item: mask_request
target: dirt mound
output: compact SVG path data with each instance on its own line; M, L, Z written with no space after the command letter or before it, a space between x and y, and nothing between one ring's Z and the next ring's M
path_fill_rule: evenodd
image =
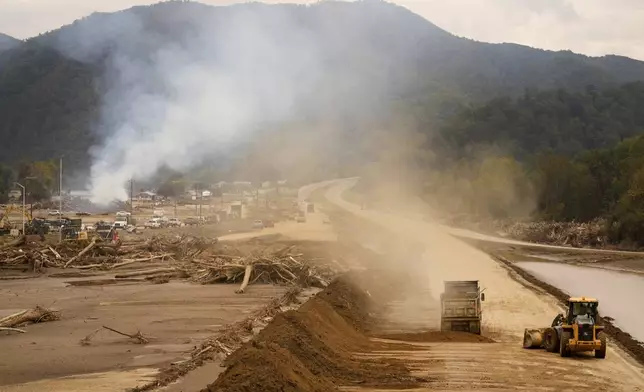
M288 351L276 344L253 341L250 345L236 352L227 360L229 368L220 378L223 382L216 382L201 392L225 391L230 392L254 392L259 391L274 392L325 392L337 389L329 380L312 374L301 362L295 359Z
M295 311L289 311L279 315L251 341L229 357L224 364L229 368L203 392L222 391L296 391L310 392L336 389L331 385L393 386L401 388L417 386L420 379L410 376L408 369L397 361L357 359L354 353L397 348L393 345L373 342L360 331L368 321L369 296L360 290L346 278L336 280L327 288Z
M381 335L377 336L378 338L411 342L454 342L477 343L495 343L495 341L484 336L462 332L451 332L429 331L417 333L401 333Z

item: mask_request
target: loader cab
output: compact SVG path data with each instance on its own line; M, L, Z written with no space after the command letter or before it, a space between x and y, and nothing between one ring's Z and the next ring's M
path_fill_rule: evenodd
M571 298L569 299L567 316L566 319L568 325L573 324L577 317L589 317L596 322L597 318L598 310L598 302L596 299L584 297L578 298Z

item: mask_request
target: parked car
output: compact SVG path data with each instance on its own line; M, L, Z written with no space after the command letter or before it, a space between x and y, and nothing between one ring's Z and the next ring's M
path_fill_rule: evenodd
M262 220L255 220L253 223L252 227L255 229L260 229L264 228L264 224L263 224Z
M92 213L81 211L80 211L75 214L78 216L90 216L91 214Z
M168 226L173 227L181 227L182 225L181 221L177 218L170 218L167 223Z
M148 221L143 225L147 228L160 228L162 227L161 222L157 219L152 219Z
M303 215L298 215L296 218L296 222L298 223L302 223L306 222L306 217Z
M189 217L191 218L187 218L184 220L184 224L188 226L198 225L201 223L199 219L197 218Z
M131 213L126 211L118 211L116 214L117 217L127 217L131 216Z
M48 215L51 216L56 216L61 215L61 212L58 210L49 210Z
M275 225L274 221L270 220L265 220L263 221L264 227L274 227Z

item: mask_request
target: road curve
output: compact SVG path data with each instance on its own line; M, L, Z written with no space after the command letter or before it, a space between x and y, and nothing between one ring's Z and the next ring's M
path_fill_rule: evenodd
M454 237L451 231L443 226L386 213L363 209L342 199L342 193L355 183L355 179L333 181L309 186L302 193L305 197L316 189L328 186L325 196L328 201L355 215L376 223L408 238L424 243L427 249L415 272L427 275L428 287L435 299L442 290L443 280L479 280L486 291L483 319L483 333L497 340L497 344L481 344L471 347L447 345L443 343L427 345L428 351L424 354L413 352L396 354L410 359L410 365L420 373L439 374L439 381L426 386L423 390L482 390L508 391L520 389L534 391L587 390L614 391L644 391L644 369L625 353L611 344L606 360L590 358L562 358L555 354L521 349L521 342L524 328L544 327L550 324L553 318L561 309L554 298L536 293L510 277L506 269L487 255ZM420 309L428 301L411 298L416 304L400 304L401 307ZM413 356L429 359L422 365L412 360ZM393 309L391 315L409 314L409 312L397 312ZM440 317L432 317L435 324ZM404 324L405 319L395 320ZM357 388L351 390L366 390Z

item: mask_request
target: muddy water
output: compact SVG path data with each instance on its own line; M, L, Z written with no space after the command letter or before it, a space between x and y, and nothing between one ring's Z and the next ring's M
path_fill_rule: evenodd
M542 280L567 292L572 296L590 296L598 299L600 303L600 310L603 315L613 317L617 325L640 341L644 341L644 304L641 300L644 296L644 276L593 268L543 262L521 262L517 265Z

